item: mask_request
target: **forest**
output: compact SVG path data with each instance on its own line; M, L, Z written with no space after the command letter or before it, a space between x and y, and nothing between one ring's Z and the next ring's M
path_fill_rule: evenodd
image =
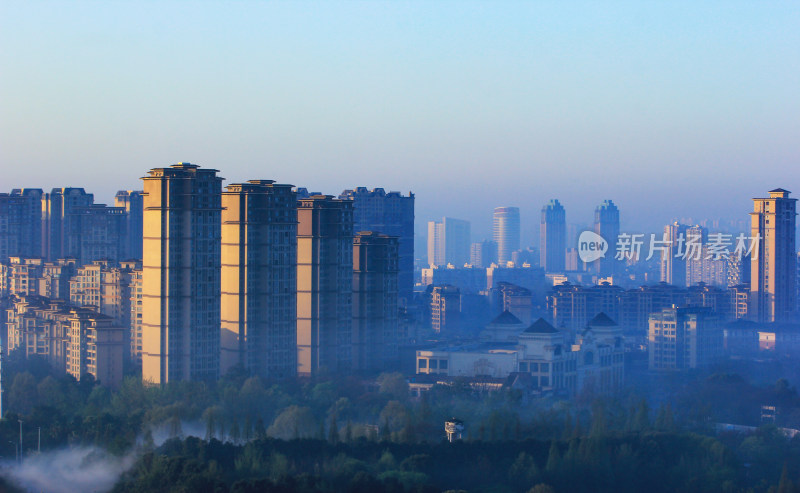
M781 428L798 428L800 397L792 382L781 378L771 384L733 372L734 368L653 379L632 379L632 384L618 395L595 395L588 391L570 400L554 397L534 398L512 389L478 392L465 381L435 386L417 398L410 395L406 377L395 372L372 377L321 375L314 378L270 382L234 371L216 382L180 382L159 387L145 385L133 375L116 390L54 374L43 361L12 354L4 364L4 418L0 423L0 456L16 457L21 422L25 457L44 451L92 445L118 457L133 453L136 458L114 487L114 491L320 491L455 491L486 492L661 491L800 492L800 437L788 438ZM445 442L444 422L454 416L466 423L462 442ZM774 423L762 422L761 405L767 403L779 409ZM718 422L754 426L753 432L719 431Z

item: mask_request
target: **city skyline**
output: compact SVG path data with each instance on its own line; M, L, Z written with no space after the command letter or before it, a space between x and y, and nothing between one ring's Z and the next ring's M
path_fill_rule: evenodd
M792 2L727 3L725 9L688 2L656 5L627 2L563 5L510 3L497 4L331 3L307 8L289 2L187 5L161 1L159 5L70 3L38 8L35 2L4 2L0 9L0 43L10 48L0 53L0 92L5 103L0 135L5 179L19 187L83 186L109 205L117 189L137 189L141 169L184 161L226 170L227 184L262 176L332 194L359 185L416 193L419 222L448 215L469 219L475 232L489 230L494 206L520 206L524 244L533 244L526 223L535 224L540 203L558 196L575 221L590 223L592 210L602 199L611 198L625 214L623 227L653 230L680 217L740 218L750 211L739 197L800 181L797 140L800 133L800 33L800 14Z

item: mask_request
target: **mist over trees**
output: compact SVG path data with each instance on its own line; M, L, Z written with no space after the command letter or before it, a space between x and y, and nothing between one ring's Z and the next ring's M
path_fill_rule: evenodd
M143 385L138 377L127 378L116 392L89 381L54 375L42 361L11 356L4 366L6 416L0 424L0 456L14 458L22 419L24 455L34 455L40 427L42 450L95 445L119 456L135 451L139 458L116 486L116 491L469 491L719 491L791 491L800 481L800 436L790 439L779 428L800 428L800 397L792 381L783 378L770 383L731 372L729 367L677 377L632 380L631 388L612 396L599 396L587 391L575 399L533 398L513 388L484 393L457 379L452 385L436 385L416 398L410 394L408 381L400 374L382 374L376 379L322 375L314 379L269 382L234 371L217 382L178 382L159 387ZM467 424L462 443L444 443L444 421L455 416ZM761 424L761 406L764 402L780 408L775 424ZM753 432L718 431L718 422L753 426Z

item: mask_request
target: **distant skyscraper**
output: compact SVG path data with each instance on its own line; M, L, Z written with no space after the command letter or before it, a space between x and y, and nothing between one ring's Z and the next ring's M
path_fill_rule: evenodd
M608 243L608 251L604 257L595 261L595 270L601 277L613 276L617 274L620 267L619 261L615 260L615 254L617 242L620 230L620 220L619 211L616 205L610 200L605 200L597 207L595 211L594 232L604 238Z
M565 210L558 200L553 199L542 208L540 228L540 266L544 268L546 273L556 273L565 271L566 246L566 233Z
M428 222L428 264L433 265L445 265L449 263L460 267L470 261L470 225L468 221L445 217L440 222L432 221Z
M353 239L353 369L368 371L380 371L397 369L399 365L398 354L398 279L399 243L396 237L370 232L358 232Z
M143 337L142 362L143 380L155 384L184 380L217 379L219 375L220 341L220 318L221 178L214 169L203 169L189 163L179 163L167 168L151 169L144 178L143 303Z
M83 188L54 188L51 192L43 195L42 200L42 257L52 261L61 258L71 257L80 258L80 212L94 203L94 198L92 194L87 194Z
M472 243L470 254L470 264L474 267L488 267L497 260L497 244L493 241L486 240L481 242Z
M297 312L297 329L298 373L302 375L314 375L322 368L335 372L346 372L352 368L352 317L353 243L352 200L338 200L326 195L317 195L298 200Z
M680 237L684 239L680 241L685 241L687 226L677 222L665 226L663 240L670 242L667 250L661 252L661 273L660 280L669 284L682 287L686 285L686 262L682 255L679 254L679 248L683 248L683 244L678 242Z
M708 240L708 230L704 227L696 225L686 229L685 234L685 242L683 248L686 255L685 266L686 264L686 285L691 286L704 281L704 267L705 253L703 249Z
M399 296L403 305L407 305L413 300L414 270L414 211L415 197L413 193L404 196L399 192L391 191L387 193L381 188L377 188L370 191L364 187L359 187L354 190L345 190L338 198L343 199L349 199L353 201L353 232L368 231L375 232L398 237L399 247Z
M115 197L115 206L124 209L126 214L126 240L124 256L125 259L142 259L143 224L143 197L141 191L124 190L118 191Z
M297 334L296 330L297 284L297 201L291 185L274 184L272 180L251 180L246 183L228 185L222 195L221 312L221 370L223 374L238 365L250 374L266 378L285 378L295 376L297 371Z
M781 321L779 322L793 321L796 315L797 304L796 237L796 199L789 198L790 192L780 188L769 191L769 198L754 198L754 212L750 213L751 219L751 236L760 238L757 249L751 257L751 303L749 315L762 322Z
M498 264L503 266L512 260L512 253L520 249L520 219L519 208L515 207L498 207L494 209L493 220L493 239L498 246Z

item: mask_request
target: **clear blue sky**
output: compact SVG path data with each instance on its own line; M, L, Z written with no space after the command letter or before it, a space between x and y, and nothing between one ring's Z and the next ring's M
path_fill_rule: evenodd
M590 222L594 205L611 197L621 208L623 227L649 228L677 217L735 217L748 213L752 198L780 185L800 195L800 1L501 2L243 2L45 2L4 0L0 5L0 178L3 191L19 186L83 186L107 202L116 189L142 187L138 179L147 169L183 160L219 169L229 183L252 178L269 178L330 193L358 185L417 192L418 223L443 215L472 219L475 237L486 235L493 206L520 206L525 240L538 228L538 210L549 198L559 198L566 207L569 222Z

